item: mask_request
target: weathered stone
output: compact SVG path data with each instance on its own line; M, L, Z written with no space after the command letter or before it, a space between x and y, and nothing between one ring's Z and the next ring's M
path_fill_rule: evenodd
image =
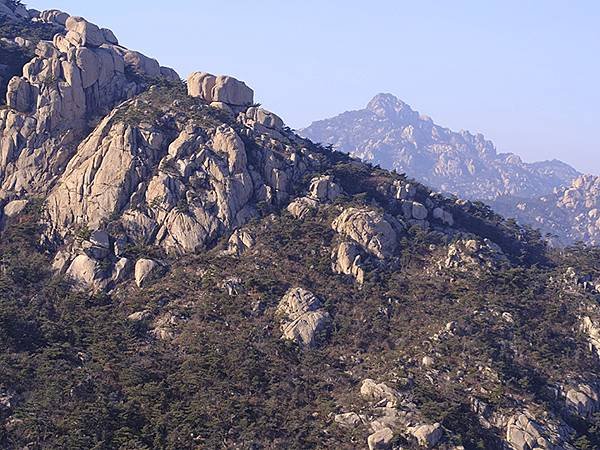
M292 202L288 205L287 210L291 214L298 219L303 219L307 214L313 210L318 206L318 202L312 198L306 197L300 197Z
M581 330L587 335L589 344L590 350L596 353L600 358L600 325L589 317L590 316L585 316L582 320L581 326Z
M144 311L140 311L130 314L127 318L127 320L134 322L138 322L145 321L150 319L152 315L150 311L148 310L142 310Z
M333 264L333 271L336 273L345 274L354 277L359 284L364 284L365 271L361 264L361 260L362 256L360 247L355 242L342 242L332 254Z
M330 320L329 314L323 309L320 301L314 294L301 288L291 288L284 296L281 300L277 308L277 314L281 320L281 330L283 334L282 338L295 342L305 347L314 346L318 335L321 331L325 330Z
M361 396L367 400L378 402L384 400L386 401L388 407L393 408L397 406L401 399L400 393L384 383L377 383L371 379L366 379L362 382L360 390Z
M393 254L398 246L396 232L390 223L383 214L377 211L368 209L348 208L341 213L332 223L332 228L339 233L352 239L361 245L364 249L378 258L382 259Z
M67 278L71 279L74 283L76 287L87 289L96 287L100 277L98 264L96 260L84 254L80 254L73 260L66 273Z
M98 26L87 21L81 17L71 16L66 20L65 25L67 32L66 38L76 46L91 47L99 47L106 42L105 39L104 34Z
M246 86L243 82L228 76L215 76L211 74L202 72L195 72L190 75L188 79L188 95L195 97L199 97L208 102L222 102L230 105L243 106L252 104L254 95L253 90Z
M14 77L8 82L7 93L7 105L20 112L29 112L32 107L32 91L31 86L26 79L19 77Z
M160 66L157 60L148 57L140 53L141 52L126 50L123 55L126 66L136 73L151 78L158 78L162 75Z
M181 81L181 79L178 73L173 69L169 67L160 66L160 73L161 77L166 79L170 81Z
M582 417L587 418L591 417L596 412L600 409L600 399L597 390L592 387L591 385L581 384L576 387L570 388L566 393L565 398L567 407Z
M110 237L106 231L100 230L96 230L91 233L89 241L94 245L102 248L109 249L110 247Z
M339 185L333 181L332 176L322 176L312 179L309 188L309 197L324 202L332 202L344 192Z
M461 271L470 271L484 269L495 269L504 264L508 264L508 260L499 246L488 239L484 239L483 242L472 239L467 240L459 240L449 245L447 255L441 266L447 268L455 269Z
M251 120L265 127L272 129L278 130L282 129L284 125L283 121L280 117L273 113L262 108L258 107L250 107L246 112L246 117Z
M8 203L4 207L3 212L5 217L11 218L15 217L25 210L25 209L29 203L29 201L25 199L19 200L14 200Z
M389 428L384 428L375 432L368 437L368 444L369 450L388 450L391 448L391 444L394 438L394 432Z
M114 45L118 45L120 43L115 35L111 30L106 28L102 28L101 30L105 41L110 44Z
M228 253L234 255L239 255L254 245L255 241L252 235L246 231L240 230L236 230L231 236L228 242Z
M346 428L354 429L359 426L365 423L365 418L362 416L354 412L350 412L348 413L336 414L334 418L334 422L340 426Z
M453 226L454 222L454 218L452 214L446 211L442 208L440 207L436 207L433 211L433 218L441 221L445 224L449 226Z
M432 425L422 425L408 428L408 432L417 439L418 444L423 447L430 448L434 447L440 440L443 434L441 424L437 423Z
M142 287L146 283L152 279L157 272L159 265L156 261L146 258L142 258L137 261L135 265L135 281L138 287Z
M44 22L49 23L53 23L58 25L65 26L66 22L69 17L69 14L55 9L50 10L46 10L41 12L39 18Z

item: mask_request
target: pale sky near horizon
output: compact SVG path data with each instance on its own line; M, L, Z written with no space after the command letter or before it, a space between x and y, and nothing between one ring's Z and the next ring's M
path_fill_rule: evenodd
M237 76L254 89L256 100L283 117L292 128L301 128L313 121L362 107L378 92L390 92L442 126L482 133L494 142L499 152L514 152L527 161L558 158L573 165L582 172L600 174L600 142L595 138L600 122L600 2L589 0L562 1L554 0L457 0L453 1L355 0L219 0L121 1L109 0L26 0L27 6L39 9L61 9L113 30L122 44L159 60L161 64L173 67L184 77L194 70Z

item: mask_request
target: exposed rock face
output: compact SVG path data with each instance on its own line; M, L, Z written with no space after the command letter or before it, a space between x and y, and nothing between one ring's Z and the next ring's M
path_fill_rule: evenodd
M344 192L338 184L333 181L332 177L328 176L323 176L312 179L309 189L309 197L322 202L332 202Z
M75 284L78 288L87 289L97 287L97 283L100 279L99 268L97 261L85 254L79 254L73 261L67 270L66 274Z
M135 265L135 281L138 287L142 287L146 281L151 280L153 276L156 272L159 267L158 263L152 259L142 258L137 261Z
M361 263L362 255L361 249L358 244L351 242L341 242L337 248L332 254L333 264L333 271L336 273L349 275L355 278L359 284L363 284L365 275L365 271Z
M582 321L581 326L582 331L588 336L588 339L590 350L596 353L600 358L600 325L589 317L590 316L585 316Z
M2 195L45 192L60 173L71 156L82 134L86 132L88 120L107 113L117 104L140 91L143 87L128 79L124 71L129 65L127 56L132 52L114 44L116 39L110 30L103 30L79 17L65 17L65 13L53 10L42 13L41 20L65 26L66 35L57 34L52 42L41 41L36 48L36 55L23 69L23 76L10 79L7 95L7 103L10 108L0 111L0 174ZM144 72L146 76L160 76L160 73Z
M465 131L457 133L437 125L429 118L421 115L390 94L378 94L363 110L347 112L333 118L315 122L300 133L317 142L332 144L338 149L386 168L406 173L418 180L443 191L455 194L464 198L490 200L502 195L529 197L549 193L555 188L568 183L580 174L574 169L558 160L529 164L522 162L518 156L511 154L498 154L493 144L480 134L474 135Z
M426 448L431 448L435 446L440 440L443 434L441 424L437 423L432 425L422 425L414 427L409 427L408 432L415 437L419 445Z
M64 237L76 225L85 225L91 229L97 229L116 218L129 240L163 246L170 254L195 251L224 232L242 224L255 213L249 201L267 188L282 199L288 187L288 180L300 175L294 168L283 169L287 165L277 159L270 150L264 149L254 157L269 159L259 173L249 167L244 143L234 129L224 125L211 129L201 128L192 121L183 123L177 137L171 141L170 131L144 124L135 126L116 120L121 112L117 110L99 124L94 132L80 145L48 199L48 212L53 231Z
M332 228L340 234L350 238L359 244L368 252L380 259L390 256L394 253L398 245L396 232L388 219L381 213L373 210L354 208L348 208L341 213L332 223Z
M281 329L284 339L292 341L306 347L312 346L316 344L317 335L326 328L330 318L328 312L323 309L320 300L312 293L301 288L291 288L281 300L277 308L277 314L281 319Z
M459 240L449 245L447 256L443 263L443 267L463 271L471 271L475 269L492 269L509 262L499 246L488 239L484 239L483 242L472 239L467 240Z
M550 418L546 419L543 423L532 416L531 412L525 412L516 414L509 418L506 430L506 442L511 449L518 450L548 449L555 450L563 449L568 450L575 448L566 441L573 430L561 423Z
M335 415L334 419L335 423L342 427L347 428L354 428L361 425L365 422L365 418L358 414L354 412L350 412L348 413L344 413Z
M565 395L566 404L570 409L581 417L588 418L600 409L600 398L597 389L587 384L581 384L579 385L568 389Z
M103 44L108 43L105 39L104 34L97 25L87 22L84 18L72 16L65 21L65 26L67 31L66 38L67 40L77 47L99 47Z
M249 233L245 231L237 229L231 236L228 242L228 248L227 253L234 255L239 255L254 245L255 241L254 237Z
M245 115L247 119L267 128L276 130L280 130L284 125L283 121L280 117L273 113L262 108L258 107L251 107L246 111Z
M589 175L584 175L575 179L564 187L559 188L548 194L535 198L500 198L492 204L499 212L507 216L517 218L521 223L525 223L540 229L544 233L552 234L551 242L560 245L566 245L579 241L592 245L600 245L600 177Z
M29 203L29 201L25 199L21 200L15 200L10 202L4 206L3 213L5 217L11 218L16 216L22 212L26 208Z
M287 208L288 212L298 219L302 219L309 213L313 210L318 207L319 203L318 201L312 198L308 197L301 197L296 199L289 204Z
M391 388L386 383L377 383L371 379L366 379L362 382L360 390L361 396L367 400L375 402L386 401L386 407L393 408L397 406L401 398L400 394L396 390Z
M389 428L384 428L375 432L368 437L368 444L369 450L387 450L391 448L391 443L394 437L393 431Z
M203 72L195 72L188 77L188 94L194 97L199 97L208 102L222 102L226 104L237 106L252 105L254 95L253 90L246 86L243 82L228 76L215 76L211 74Z

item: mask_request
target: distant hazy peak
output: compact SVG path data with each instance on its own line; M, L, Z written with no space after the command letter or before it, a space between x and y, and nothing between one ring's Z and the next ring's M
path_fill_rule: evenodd
M371 112L380 117L395 121L398 120L409 121L417 120L419 116L418 112L414 111L410 106L391 94L387 93L379 93L367 105L366 110Z

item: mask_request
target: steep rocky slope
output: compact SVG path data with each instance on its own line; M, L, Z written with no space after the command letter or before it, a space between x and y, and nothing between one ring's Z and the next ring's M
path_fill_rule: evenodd
M516 218L525 223L530 223L545 233L552 235L551 240L563 245L578 241L591 245L600 245L600 178L592 175L584 175L577 178L566 187L558 189L547 195L536 198L526 199L498 198L492 204L496 209L506 215Z
M0 448L300 449L471 448L554 449L591 448L599 445L600 374L600 252L577 246L557 253L547 248L539 233L504 219L482 204L440 195L402 175L371 166L297 136L276 115L253 104L255 92L238 79L196 71L185 83L157 62L118 45L114 33L59 11L14 13L16 4L0 0L13 14L2 22L16 32L8 45L24 57L22 73L7 81L7 102L0 112L2 211L0 253ZM51 41L38 33L56 32Z

